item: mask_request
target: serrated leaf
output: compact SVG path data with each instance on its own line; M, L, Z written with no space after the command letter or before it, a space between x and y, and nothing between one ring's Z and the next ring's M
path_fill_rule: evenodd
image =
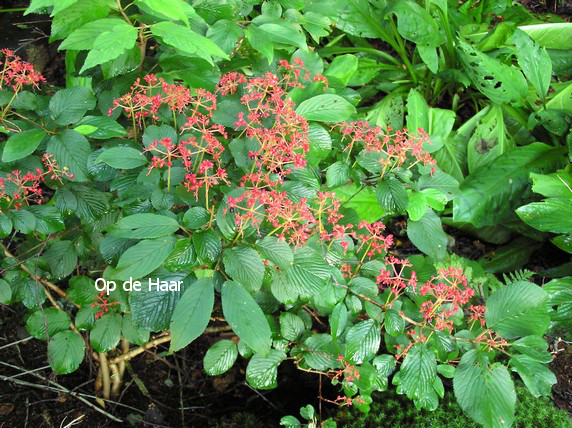
M144 240L126 250L120 258L116 268L111 271L111 278L125 281L131 278L136 279L141 278L157 269L166 259L175 245L175 239L172 237L165 237L152 240Z
M203 360L203 365L206 373L211 376L214 376L222 374L229 370L235 362L238 356L238 352L236 344L229 340L224 339L217 342L208 349Z
M502 337L508 339L531 335L541 335L545 333L550 323L550 317L547 311L546 303L548 295L542 288L532 283L524 281L516 281L493 292L487 300L485 318L487 327L495 331Z
M179 227L177 220L167 216L147 213L136 214L122 218L108 230L109 234L118 238L141 239L148 239L157 238L170 235L177 231Z
M33 130L25 131L14 134L7 140L2 153L2 162L13 162L31 155L36 150L40 143L46 135L46 132L40 129L35 129Z
M399 384L401 388L409 398L422 401L434 394L433 387L437 374L437 365L434 353L423 343L418 343L409 350L401 366L399 373Z
M184 215L182 221L184 226L191 229L198 229L202 227L208 223L211 214L205 208L201 207L191 207Z
M85 352L85 346L81 336L70 330L60 332L50 339L48 346L49 361L50 365L55 372L59 374L68 374L76 370L80 365L83 360Z
M59 46L57 50L86 50L93 49L95 40L99 34L107 31L111 31L117 24L121 24L122 19L113 17L115 18L110 18L100 19L87 23L71 33Z
M233 279L238 282L251 291L257 291L261 288L265 270L263 262L259 254L254 249L244 246L234 247L223 252L223 261L226 273Z
M67 313L62 310L54 308L48 308L36 311L30 316L26 322L26 327L29 333L34 337L41 340L46 340L61 331L68 330L70 326L70 319ZM46 336L46 327L47 326L48 333Z
M202 334L208 325L214 304L214 287L211 279L201 279L190 285L177 303L171 320L170 329L172 338L170 348L171 352L177 351L186 346Z
M87 164L89 155L91 152L90 144L84 136L72 130L67 129L51 137L47 146L47 153L52 154L60 167L67 167L73 175L73 181L80 182L88 181L88 171Z
M192 239L189 238L185 239L181 239L177 241L172 251L165 261L165 267L169 270L174 272L187 270L193 267L196 260L194 248L192 243Z
M201 260L208 261L214 261L220 254L222 250L222 243L218 234L211 229L204 232L195 232L192 237L193 243L198 256Z
M93 347L96 352L106 352L116 347L119 342L121 335L122 318L119 314L109 313L96 320L93 328L90 333L90 341Z
M301 335L305 328L303 320L298 316L292 313L288 312L284 312L280 314L280 334L286 339L291 341L295 341Z
M270 349L271 343L271 331L265 316L259 306L256 302L243 286L235 282L230 282L226 281L222 288L222 306L224 317L238 337L257 353L263 354L267 354Z
M276 350L271 350L267 355L257 354L253 355L248 364L246 372L246 380L253 388L265 390L272 389L277 387L277 369L279 364L286 358L286 354L284 352Z
M263 257L269 260L281 269L286 269L291 266L294 260L294 254L290 246L284 241L276 237L268 236L256 243L257 248Z
M557 381L556 377L545 365L526 355L513 355L510 360L509 363L522 379L528 389L534 397L549 396L551 393L552 387Z
M390 177L379 182L376 188L376 197L379 204L385 211L392 211L402 213L407 209L409 201L406 189L400 181L393 177Z
M124 21L121 21L110 30L99 34L95 39L93 49L90 50L80 71L80 73L96 66L118 58L126 51L134 47L137 39L138 33L137 28Z
M61 240L53 243L43 256L50 266L50 269L55 278L63 278L71 274L75 268L77 263L77 254L73 242Z
M337 187L347 183L350 177L350 166L345 162L341 161L337 161L329 166L326 171L326 183L329 188Z
M346 358L349 358L357 364L360 364L372 358L377 352L380 346L381 338L379 326L370 319L358 323L350 328L346 336Z
M332 94L321 94L323 95L318 95L302 102L296 109L296 113L311 121L330 123L343 121L349 119L352 115L356 113L355 107L342 97Z
M442 259L446 253L448 240L447 236L443 230L441 220L432 210L428 208L424 216L418 221L414 221L408 220L407 225L407 234L412 243L421 251L437 260Z
M84 116L87 111L93 109L96 104L96 100L90 88L82 86L59 90L50 100L49 105L50 116L58 125L67 125L76 123Z

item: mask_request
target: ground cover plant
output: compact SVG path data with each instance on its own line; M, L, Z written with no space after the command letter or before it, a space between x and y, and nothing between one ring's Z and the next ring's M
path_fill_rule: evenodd
M51 84L35 66L10 49L1 50L0 97L0 235L3 256L0 265L0 303L25 310L24 324L30 336L46 342L46 363L62 377L89 363L93 367L94 393L100 406L122 397L127 378L138 379L129 362L152 349L167 346L166 356L179 352L203 335L231 332L203 352L203 370L212 377L226 373L236 364L245 364L244 380L254 389L269 390L280 385L280 368L289 363L319 379L318 406L304 406L299 415L281 415L282 426L336 426L321 405L349 407L363 413L378 412L374 394L391 389L406 397L417 412L439 411L440 402L454 398L466 416L483 427L512 426L517 406L515 382L522 382L533 397L549 396L557 379L548 366L569 337L572 319L572 222L571 158L572 154L572 25L555 14L536 15L522 3L475 1L336 1L32 0L24 13L50 16L50 40L65 59L64 87ZM464 258L457 242L466 236L495 250ZM541 266L530 264L539 249L552 259ZM322 383L333 386L337 393L322 393Z

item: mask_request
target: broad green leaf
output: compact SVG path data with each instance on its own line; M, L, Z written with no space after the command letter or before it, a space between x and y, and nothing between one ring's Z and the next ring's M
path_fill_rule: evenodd
M361 364L366 361L370 360L377 352L379 348L381 340L380 330L379 326L371 319L357 323L348 330L346 338L346 358L349 358L357 364Z
M123 21L119 23L109 31L104 32L98 35L95 40L93 49L89 52L81 69L80 74L84 71L117 58L126 51L134 47L137 39L138 33L137 28Z
M257 25L251 24L245 30L245 36L249 43L252 48L256 51L260 52L267 60L270 65L274 58L274 43L272 42L270 34L264 31Z
M242 27L235 22L224 19L218 21L207 30L207 37L211 40L225 52L228 53L232 52L236 47L238 41L244 34Z
M402 333L405 326L405 322L403 318L396 309L392 309L385 312L384 323L385 321L385 328L388 333L393 336L396 336Z
M44 9L55 6L54 5L54 0L31 0L30 4L27 9L24 13L24 15L26 15L40 11Z
M52 136L49 141L47 147L47 153L52 154L60 167L67 167L73 175L73 181L78 182L84 182L88 180L88 172L87 163L89 155L91 152L90 144L85 137L73 130L66 129L59 133Z
M249 347L257 353L266 355L269 352L271 344L271 331L267 319L257 303L243 286L235 282L225 282L222 288L222 305L224 316L226 320L240 339L246 343Z
M327 334L313 334L304 341L304 360L310 368L317 370L326 370L334 368L339 368L340 364L337 358L341 353L341 350L338 344L334 343L331 336Z
M444 39L439 30L437 23L429 13L415 2L411 1L398 1L391 4L388 8L384 10L384 14L395 14L397 17L397 29L401 36L407 40L411 41L420 46L432 47L436 47L443 43Z
M185 213L182 220L185 227L192 229L199 229L208 223L210 218L210 213L205 208L201 207L192 207Z
M246 380L253 388L265 390L272 389L277 387L277 369L279 364L286 358L286 354L284 352L277 350L271 350L266 354L264 355L256 353L249 361L246 371Z
M329 79L329 83L336 82L340 82L342 87L346 86L353 75L357 72L359 60L355 55L341 55L334 58L327 69L324 75Z
M58 91L50 100L49 104L50 116L58 125L67 125L76 123L84 116L86 112L94 108L96 104L96 100L91 89L84 86L79 86ZM69 131L62 131L63 134Z
M291 266L294 260L294 254L290 246L284 241L278 238L270 236L268 236L257 242L256 245L257 249L264 258L269 260L281 269L286 269Z
M13 224L14 230L18 231L24 234L28 234L34 231L36 227L36 219L32 212L25 209L20 209L18 210L12 210L9 212Z
M120 258L116 268L111 270L109 274L111 278L125 281L131 278L135 279L139 279L152 272L160 266L169 255L175 244L175 239L172 237L165 237L152 240L144 240L126 250Z
M200 279L189 286L181 298L177 303L171 322L170 329L172 338L170 348L171 352L177 351L186 346L202 334L208 325L214 304L214 287L211 279Z
M306 159L309 166L317 165L331 153L332 144L332 140L329 132L322 127L316 124L310 124L308 134L310 146L310 151L306 153Z
M350 171L351 173L350 165L345 162L341 161L337 161L329 166L326 171L326 183L329 188L337 187L347 183L350 177Z
M348 0L350 1L340 2L339 6L331 10L332 15L328 15L336 20L336 26L341 30L353 36L368 38L378 38L382 36L383 31L381 21L375 17L380 16L381 11L374 9L373 5L367 0ZM328 11L321 7L315 10L322 14L328 14Z
M399 372L399 385L401 390L411 399L418 400L422 402L429 396L434 394L433 385L437 376L437 364L434 353L423 343L417 343L408 352L404 359Z
M547 109L557 109L564 110L572 114L572 81L567 86L562 89L554 96L548 101L546 105Z
M484 115L480 119L467 145L467 158L469 173L472 174L479 169L487 165L514 146L515 144L510 137L506 128L502 108L498 105L492 105Z
M529 174L544 169L556 169L562 161L562 151L541 143L534 143L523 147L516 147L502 155L492 163L480 169L466 178L461 185L460 192L453 201L453 219L457 222L466 222L478 227L489 226L494 226L505 216L521 205L520 197L529 185Z
M512 103L521 104L527 95L527 83L521 72L513 66L504 64L498 60L488 55L477 50L466 42L459 38L459 43L457 46L457 51L463 65L463 68L477 89L495 103Z
M73 241L60 240L53 243L43 256L50 266L50 269L54 277L59 278L63 278L71 274L75 268L77 263L77 253L75 249Z
M164 21L156 24L151 27L152 34L161 38L165 44L172 46L185 53L202 58L213 64L213 57L217 57L227 59L227 54L209 39L195 32L188 28L169 22Z
M395 91L390 93L386 96L369 111L366 116L366 120L373 122L374 125L379 126L385 129L390 126L393 129L402 129L404 120L404 108L403 95L399 92Z
M174 282L181 281L182 283L179 291L163 291L159 290L153 285L150 290L148 279L143 279L141 291L137 292L133 292L129 294L129 302L132 313L132 322L136 327L154 331L163 331L168 330L172 315L176 304L190 284L190 278L187 278L188 272L181 272L173 273L163 269L159 269L151 274L151 278L154 284L157 280L168 282Z
M196 256L193 244L190 238L182 239L177 241L172 251L165 261L165 268L173 272L181 271L185 271L193 267L196 261Z
M283 271L287 286L293 289L299 294L304 297L310 297L323 291L326 279L331 275L328 266L321 256L312 250L306 247L299 248L294 255L294 265Z
M206 373L211 376L216 376L224 373L232 367L238 356L238 352L236 344L229 340L224 339L217 342L209 348L204 357L203 361L203 365Z
M286 339L290 341L296 341L300 335L304 332L305 328L303 320L298 316L292 313L288 312L284 312L280 314L280 332L282 336Z
M95 321L94 327L90 333L90 340L93 347L96 352L106 352L116 347L119 342L121 335L122 318L119 314L113 313L104 314L104 315Z
M122 329L122 335L129 343L133 343L142 346L146 344L149 340L150 336L150 331L147 329L139 328L134 325L130 314L126 314L123 316Z
M85 344L80 335L70 330L58 333L50 339L48 346L48 358L50 365L55 372L59 374L68 374L76 370L80 365L83 360L85 352Z
M296 113L311 121L330 123L343 121L348 119L356 112L355 107L346 100L338 95L328 94L321 94L323 95L318 95L302 102L296 109Z
M572 213L572 198L549 198L542 202L536 202L520 207L516 211L520 218L526 223L534 228L544 232L563 233L569 234L572 233L572 218L564 213Z
M104 18L110 13L111 9L116 3L111 0L77 0L74 4L67 8L64 13L59 13L53 18L51 30L50 42L62 39L70 35L75 30L90 22Z
M211 229L209 229L203 232L195 232L192 237L193 243L199 259L206 261L214 261L220 254L222 250L222 244L220 236L216 232Z
M547 310L547 302L548 294L540 287L532 283L524 281L517 281L501 288L492 293L486 302L485 318L487 327L493 330L504 338L508 339L532 335L541 335L545 333L550 323L550 317Z
M70 287L67 291L69 297L71 301L82 306L92 305L91 304L96 301L96 297L99 293L95 287L94 280L86 276L80 276L73 276L69 281L69 285Z
M268 34L268 38L273 42L294 46L306 51L308 48L306 44L306 36L290 22L282 20L276 20L276 21L263 24L259 26L260 30Z
M46 340L52 337L57 333L61 331L68 330L70 326L70 319L67 313L62 310L54 308L44 308L46 309L36 311L26 320L26 327L29 333L34 337L41 340ZM48 334L46 337L46 325L48 330Z
M93 131L89 133L89 137L93 139L107 139L115 137L122 137L127 135L127 131L118 123L109 117L101 116L84 116L78 123L79 126L90 126L95 128Z
M551 174L544 174L532 173L530 174L533 184L532 188L533 192L538 193L546 197L561 198L572 197L572 174L569 172L564 170L560 170Z
M428 207L425 215L418 221L414 221L408 220L407 225L407 235L413 244L421 251L436 260L442 259L446 253L448 240L447 236L443 230L440 218Z
M178 20L183 22L189 27L189 20L186 12L185 12L190 5L182 0L135 0L135 4L145 6L153 11L173 20Z
M539 362L544 363L549 363L553 361L551 354L547 351L548 345L546 341L542 336L536 335L532 335L523 337L512 343L513 348L523 354Z
M453 383L455 395L460 406L471 418L486 427L495 428L511 427L514 419L516 396L514 385L507 368L498 362L489 366L475 350L469 350L462 358L455 372Z
M36 150L40 143L47 134L41 129L34 129L27 131L21 132L14 134L7 140L2 153L2 162L12 162L26 157L32 154Z
M545 365L526 355L515 355L510 359L509 363L519 375L533 396L537 397L544 396L549 396L551 393L552 387L557 381L556 377Z
M515 43L516 50L515 50L519 65L527 78L534 88L539 96L544 100L549 89L552 76L552 64L551 59L544 47L540 47L528 36L522 30L518 30L513 34L512 39Z
M226 273L234 280L242 285L247 289L254 292L260 290L264 276L265 268L262 260L260 256L254 249L244 246L240 246L225 250L223 253L223 260Z
M348 317L348 312L346 307L343 302L339 302L335 307L330 316L329 319L330 328L332 337L335 339L342 335L345 329L347 323Z
M11 302L12 296L12 291L10 285L5 280L1 279L0 280L0 303L3 304L7 304Z
M171 217L148 213L136 214L122 218L108 230L109 234L119 238L142 239L148 239L157 238L173 234L179 229L179 225L177 221Z
M89 22L71 33L59 46L57 50L89 50L94 48L95 39L102 33L110 31L117 25L125 21L119 18L105 18Z
M529 37L536 41L539 45L549 49L554 49L563 50L572 49L572 23L548 23L544 24L540 24L521 26L518 28L526 33L527 33Z
M116 169L134 169L147 164L147 160L143 154L139 150L129 147L120 146L122 147L115 147L107 149L100 154L95 161L96 165L102 162Z
M407 212L409 216L409 220L416 222L422 219L426 213L427 209L427 199L424 193L410 190L406 191L408 198L407 208Z
M385 212L377 202L377 198L373 190L368 186L360 186L354 183L334 189L337 199L340 199L344 207L354 209L358 214L360 219L370 222L378 221L383 216Z

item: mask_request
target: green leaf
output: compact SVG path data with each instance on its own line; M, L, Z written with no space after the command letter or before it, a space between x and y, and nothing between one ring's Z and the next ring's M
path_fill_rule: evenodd
M202 58L213 64L213 57L228 59L228 55L214 43L206 37L202 36L188 28L169 22L164 21L156 24L151 27L152 34L161 38L165 44L172 46L185 53Z
M273 42L297 47L307 52L308 49L305 35L290 22L282 20L277 20L273 22L263 24L259 26L260 30L267 33L269 39Z
M550 323L550 317L547 310L547 302L548 294L540 287L532 283L524 281L518 281L505 286L492 293L486 302L485 318L487 327L495 331L502 337L508 339L532 335L541 335L545 333Z
M109 117L101 116L84 116L78 123L79 126L89 126L95 128L92 132L89 133L89 137L93 139L107 139L117 137L122 137L127 135L127 131L118 123Z
M515 50L518 62L527 79L535 89L538 95L544 100L549 89L552 76L552 61L545 48L541 47L522 31L517 29L511 38L515 43Z
M489 366L475 350L471 350L462 357L456 370L453 382L455 395L460 406L471 418L486 427L497 428L509 427L513 424L516 399L514 384L506 367L499 363Z
M320 255L307 247L298 248L294 256L294 265L283 271L287 286L291 288L304 297L311 297L322 291L325 285L325 281L330 275L329 267Z
M410 191L406 191L408 198L407 211L410 220L416 222L422 219L425 214L426 214L428 201L425 194L421 192Z
M400 389L411 399L418 400L422 402L430 396L434 394L433 385L437 377L437 364L434 353L423 343L417 343L408 352L401 366L399 373L399 381Z
M136 327L154 331L163 331L168 330L172 315L176 304L183 294L190 281L186 272L174 273L162 269L160 269L152 273L153 284L157 281L173 282L182 281L179 291L160 291L154 286L149 289L147 280L143 281L141 291L129 293L129 302L132 313L132 322Z
M240 246L225 250L223 253L223 262L226 273L234 280L241 284L249 291L256 291L260 290L264 276L265 268L262 260L260 256L254 249L244 246Z
M562 214L572 212L572 198L549 198L544 201L532 203L521 207L516 210L519 217L526 223L534 228L544 232L563 233L567 234L572 233L572 217Z
M563 198L572 196L572 174L564 170L561 170L551 174L543 174L531 173L530 176L533 182L532 191L538 193L546 197Z
M471 80L475 87L492 101L496 103L514 103L521 104L527 95L527 83L521 72L516 68L512 66L504 64L498 60L486 54L479 51L461 39L460 38L457 47L457 51L465 72Z
M41 340L46 340L61 331L68 330L70 326L70 319L67 313L62 310L54 308L47 308L42 310L38 310L31 314L26 323L26 327L29 333L34 337ZM48 334L46 337L46 325L48 330Z
M236 47L238 41L244 34L242 27L233 21L222 19L218 21L207 30L207 37L211 40L225 52L228 53L232 52Z
M269 260L281 269L286 269L293 264L294 258L294 254L290 246L284 241L278 238L270 236L268 236L256 243L256 247L263 257Z
M10 285L5 280L1 279L0 280L0 303L3 304L9 304L12 298L12 291Z
M182 221L184 226L191 229L199 229L208 223L210 218L210 213L205 208L201 207L191 207L184 215Z
M115 348L119 342L121 335L122 318L119 314L113 313L109 313L96 320L94 327L90 333L90 341L93 347L96 352L106 352Z
M458 222L466 222L478 227L494 226L507 214L521 205L520 195L524 193L529 184L529 174L543 169L556 168L562 159L561 151L541 143L534 143L523 147L516 147L499 157L492 163L480 169L466 178L461 185L460 192L453 201L453 221Z
M90 22L104 18L109 14L111 6L116 4L109 0L77 0L74 4L67 8L64 13L59 13L53 18L50 42L62 39L70 35L75 30Z
M36 227L36 219L32 212L25 209L20 209L18 210L11 210L10 213L12 219L14 230L18 231L24 234L28 234L34 231Z
M70 287L67 292L69 297L71 301L82 306L90 305L95 302L97 294L99 293L95 287L94 280L86 276L73 276L69 281L69 285Z
M385 312L385 316L384 318L386 331L391 335L395 337L402 333L405 326L405 321L402 317L397 310L392 309Z
M346 162L342 161L337 161L329 166L326 171L326 183L329 188L337 187L347 183L350 177L350 166Z
M306 158L308 165L316 165L330 154L332 147L332 140L329 132L322 127L316 124L310 124L308 134L310 146L310 151L306 153Z
M224 316L226 320L240 339L246 343L254 352L262 354L267 354L270 349L271 343L271 331L267 319L257 303L243 286L235 282L225 282L222 288L222 307Z
M533 25L521 26L518 28L526 33L526 34L540 45L548 49L554 49L563 50L572 49L572 23L547 23Z
M111 269L110 276L114 279L126 281L131 277L134 279L139 279L150 273L159 267L169 255L175 244L175 239L172 237L165 237L152 240L144 240L126 250L121 256L115 269Z
M548 363L553 361L551 354L547 352L548 344L544 338L540 336L534 335L523 337L512 343L513 348L523 354L533 359L542 363Z
M374 124L383 128L391 127L393 129L403 129L404 111L403 95L399 92L391 92L378 103L367 114L366 119Z
M286 358L286 354L284 352L277 350L271 350L267 355L255 354L249 361L246 372L246 377L248 384L257 389L267 390L272 389L277 387L277 369L279 364Z
M444 39L435 20L428 12L416 3L412 1L401 1L394 2L384 11L384 15L392 13L398 17L397 28L400 35L407 40L411 41L418 45L430 47L436 47L443 43Z
M189 20L185 11L190 6L182 0L136 0L134 4L146 6L153 11L158 13L172 20L178 20L183 22L189 27Z
M66 129L59 133L52 136L49 141L47 147L47 153L52 154L60 167L67 167L73 175L73 181L78 182L83 182L88 181L88 169L87 164L89 155L91 152L90 144L85 137L73 130Z
M298 114L310 121L315 121L327 123L339 122L349 119L352 115L356 113L355 107L346 100L338 95L328 94L321 94L304 101L297 107L296 112Z
M422 252L437 260L442 259L446 253L448 240L447 236L443 230L440 218L429 208L421 220L415 221L408 220L407 225L407 234L412 243Z
M191 268L195 265L196 257L194 247L191 238L177 240L173 250L165 261L165 268L174 272L187 270Z
M134 325L130 314L126 314L123 316L122 329L122 335L129 343L133 343L142 346L146 344L149 340L150 336L150 331L146 329L139 328Z
M214 287L211 279L200 279L187 288L181 299L177 303L171 322L170 329L172 338L170 348L171 353L177 351L186 346L202 334L208 325L214 304Z
M89 69L117 58L130 49L134 47L137 40L138 34L137 28L124 21L121 21L109 31L104 32L98 35L95 40L93 49L90 50L80 71L81 73Z
M97 127L89 125L79 125L73 128L73 130L83 135L88 135L92 133L97 130Z
M146 213L141 214L136 214L122 218L108 230L109 234L118 238L141 239L148 239L157 238L173 234L179 229L179 225L177 221L171 217L161 215Z
M256 25L249 25L245 30L245 36L248 41L253 49L261 53L267 60L269 64L273 62L274 56L274 43L272 42L270 34L262 30Z
M513 355L510 360L509 363L518 374L534 397L547 396L551 394L552 387L557 381L556 377L545 365L526 355Z
M59 374L68 374L76 370L80 365L83 360L85 352L85 344L80 335L70 330L60 332L50 339L48 346L49 363L53 370Z
M73 242L61 240L53 243L43 256L50 266L50 269L54 277L59 278L63 278L71 274L75 268L77 263L77 254Z
M493 105L488 110L480 119L467 145L467 161L470 174L487 165L514 146L515 144L508 134L505 124L502 108L498 105Z
M335 82L340 82L342 87L346 87L351 78L358 70L358 58L354 55L341 55L334 58L325 72L325 76L329 79L329 83L332 84L332 80Z
M292 313L288 312L284 312L280 314L280 334L286 339L290 341L296 341L300 335L304 332L305 328L303 320L298 316Z
M203 232L195 232L192 237L194 246L199 259L206 261L214 261L220 254L222 250L222 244L220 236L212 229L209 229Z
M350 184L335 189L336 197L340 199L345 208L351 208L355 210L359 216L360 219L370 222L378 221L384 214L384 211L377 202L377 198L373 190L368 186L363 187L355 184Z
M12 162L23 158L32 154L36 150L40 143L46 135L46 132L40 129L26 131L17 133L13 135L7 140L2 153L2 162Z
M110 31L117 25L124 22L121 18L112 18L100 19L87 23L71 33L59 46L57 50L88 50L93 49L96 38L102 33Z
M234 364L238 356L238 352L236 344L229 340L224 339L217 342L208 349L203 360L203 365L206 373L211 376L216 376L224 373L230 369Z
M361 364L366 361L370 360L377 352L379 348L381 339L380 330L379 326L370 319L358 323L351 327L348 332L346 338L346 358L349 358L357 364Z
M84 116L87 111L93 109L96 104L96 100L91 89L84 86L79 86L58 91L50 100L49 104L50 116L58 125L67 125L76 123ZM62 134L67 132L63 130Z
M335 339L341 336L345 329L347 323L348 317L348 312L346 307L343 302L339 302L334 308L329 318L329 322L332 336Z

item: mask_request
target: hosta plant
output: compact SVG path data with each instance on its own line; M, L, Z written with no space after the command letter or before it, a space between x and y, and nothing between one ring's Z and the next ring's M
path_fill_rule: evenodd
M430 185L444 176L426 149L429 139L424 130L394 130L354 119L356 107L329 87L327 78L310 72L296 55L289 61L282 60L260 75L248 76L236 71L223 75L214 90L191 88L148 73L112 100L85 87L72 87L47 95L27 92L24 111L6 103L3 124L9 138L2 145L2 170L0 177L0 233L4 236L0 286L1 303L21 303L30 310L25 325L32 336L48 341L47 358L54 371L63 375L75 371L87 355L97 362L96 391L105 399L120 394L126 362L146 350L169 342L170 352L178 351L203 334L228 328L236 334L236 340L219 340L204 354L204 368L209 375L219 375L232 368L239 356L247 361L246 380L254 388L271 389L279 383L278 368L286 360L339 386L339 396L318 399L342 405L353 405L367 413L372 393L393 385L419 408L434 410L445 393L442 378L452 378L457 400L469 417L486 426L509 426L513 419L516 399L511 371L517 373L535 396L548 395L555 378L545 365L552 360L542 336L549 326L548 293L527 280L503 284L492 280L473 262L445 255L447 240L434 209L442 209L448 193ZM408 192L425 195L407 226L410 238L434 257L400 255L397 240L381 221L386 212L408 207ZM290 415L282 423L294 427L300 422ZM305 419L313 421L316 416L307 408Z

